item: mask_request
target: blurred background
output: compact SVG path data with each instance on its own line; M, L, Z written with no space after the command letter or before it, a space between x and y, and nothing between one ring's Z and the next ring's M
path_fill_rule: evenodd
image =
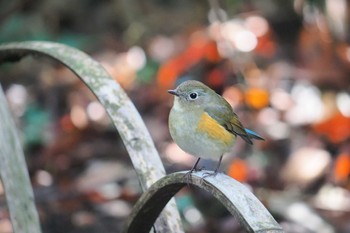
M350 232L350 1L344 0L239 0L233 1L163 0L103 0L49 1L15 0L0 2L0 43L30 40L45 40L58 42L81 49L101 63L114 79L120 83L137 107L151 134L168 173L191 168L196 159L183 152L172 142L167 126L168 114L174 98L165 92L187 79L201 80L227 99L246 127L253 129L267 140L249 146L239 139L232 152L225 156L221 169L250 188L287 232L342 232ZM142 192L127 153L120 138L102 107L86 87L67 69L48 59L27 57L15 64L6 63L0 66L0 80L19 129L33 186L43 232L70 232L75 233L118 232ZM186 231L192 233L224 233L243 232L236 219L227 212L225 208L208 194L198 189L186 187L176 197ZM3 189L0 185L0 233L12 232ZM216 161L203 161L201 165L208 169L215 169Z

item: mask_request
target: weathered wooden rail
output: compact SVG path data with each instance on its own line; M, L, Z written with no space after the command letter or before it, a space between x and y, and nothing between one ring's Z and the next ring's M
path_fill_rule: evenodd
M165 176L165 170L151 138L138 112L130 100L121 88L98 63L81 51L60 44L47 42L23 42L0 45L0 64L5 62L16 61L27 55L38 55L50 57L64 65L77 75L90 89L105 108L113 123L120 135L125 145L137 174L141 185L145 193L137 203L126 225L125 232L148 232L153 224L158 232L169 233L176 233L183 232L181 221L175 202L171 198L186 184L182 178L183 173L176 173ZM37 233L41 232L27 169L14 124L10 115L2 89L0 88L0 161L0 175L4 186L14 232L30 232ZM226 206L229 211L239 219L243 227L249 232L284 232L270 214L251 192L238 182L224 175L202 179L202 173L193 173L191 183L209 192Z
M179 172L168 175L158 181L145 192L135 205L132 213L126 225L125 232L140 233L149 232L153 223L162 209L167 203L180 189L189 184L192 184L209 192L226 207L229 212L237 218L247 232L282 232L281 228L259 200L243 185L237 181L221 173L214 176L205 176L207 171L203 170L192 174L190 179L184 179L186 172ZM156 201L157 205L153 205Z

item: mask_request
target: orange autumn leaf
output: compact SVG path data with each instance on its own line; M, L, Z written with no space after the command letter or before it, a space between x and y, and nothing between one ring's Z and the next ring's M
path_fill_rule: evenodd
M341 182L346 182L348 179L350 175L350 154L342 153L344 154L340 154L336 159L334 169L334 177L336 181Z
M193 41L184 51L177 56L168 61L160 67L157 76L158 84L163 88L167 89L172 88L178 77L180 75L187 70L205 58L212 62L216 62L221 59L217 50L216 43L202 38L198 40Z
M204 50L202 46L203 45L197 45L193 44L188 47L182 55L181 58L187 65L189 67L197 63L203 58L204 54Z
M182 65L180 60L178 59L173 59L167 62L162 66L160 68L157 75L158 84L163 88L167 89L172 88L178 76L183 70L183 65Z
M218 69L213 69L208 75L207 80L207 84L212 87L218 87L223 84L225 76L225 75L222 71Z
M218 51L216 42L212 41L209 41L205 47L205 57L206 57L208 61L215 63L220 61L222 59Z
M339 143L345 140L350 137L350 118L348 117L343 116L340 112L334 115L334 116L327 120L323 122L317 124L313 127L316 132L320 134L325 135L331 142L335 143Z
M249 106L256 109L260 109L266 107L269 103L269 94L265 89L259 88L249 88L245 93L245 98L246 102L248 105Z
M274 56L276 52L276 43L272 40L271 35L267 34L263 36L258 38L258 43L256 49L255 47L255 52L261 56L270 57Z
M233 178L240 182L244 182L247 180L248 176L248 167L247 163L243 160L239 159L234 159L230 165L228 169L228 175Z

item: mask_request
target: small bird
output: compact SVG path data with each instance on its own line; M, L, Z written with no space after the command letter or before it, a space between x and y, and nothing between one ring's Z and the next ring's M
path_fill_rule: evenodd
M169 128L171 136L181 149L188 153L198 157L198 159L192 168L189 173L194 171L201 158L219 160L217 167L212 175L217 175L224 153L229 152L238 136L240 136L243 140L249 144L253 144L251 139L265 140L260 136L251 130L244 128L228 102L221 96L204 84L198 81L190 80L182 83L174 90L168 90L169 93L175 96L174 103L169 116Z

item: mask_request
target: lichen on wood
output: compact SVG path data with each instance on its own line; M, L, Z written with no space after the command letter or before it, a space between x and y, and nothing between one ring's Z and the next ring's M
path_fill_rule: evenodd
M144 191L159 179L165 175L165 170L157 151L140 115L131 101L117 82L110 77L110 76L100 64L92 59L86 54L76 49L61 44L48 42L19 42L0 45L0 63L8 61L16 61L27 55L37 55L51 57L64 65L77 75L89 88L105 108L113 123L120 135L128 152L140 182L142 188ZM174 201L170 201L174 204L168 206L160 217L156 225L157 232L182 232L179 214Z
M128 233L147 233L160 212L169 200L183 187L187 185L194 185L207 191L211 194L225 206L229 212L237 218L244 229L248 232L282 233L283 230L263 205L244 185L233 179L223 174L218 174L215 176L206 176L208 171L200 171L191 173L190 178L184 178L185 172L180 172L171 174L161 179L148 189L141 197L135 205L123 232Z
M35 207L33 191L31 185L22 148L17 131L16 130L14 121L10 114L6 99L6 98L0 85L0 164L0 174L3 185L6 192L6 200L12 222L13 231L18 232L41 233L38 215Z

